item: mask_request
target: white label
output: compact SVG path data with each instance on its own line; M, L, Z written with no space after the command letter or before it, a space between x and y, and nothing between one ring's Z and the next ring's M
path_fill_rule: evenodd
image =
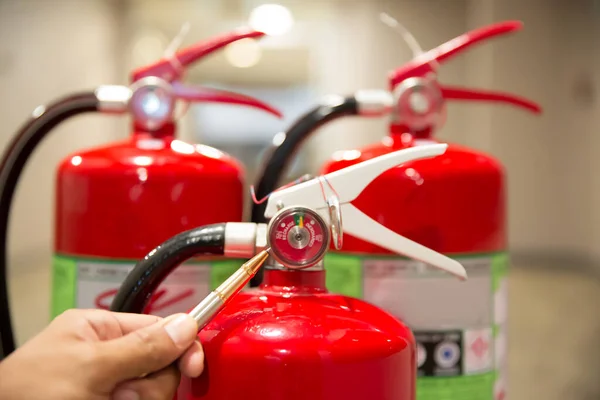
M494 313L495 324L503 324L507 322L508 310L508 279L504 278L499 282L499 287L495 294L494 305L495 308Z
M492 293L490 259L486 257L461 260L470 278L463 282L448 274L416 261L400 259L365 259L363 263L364 289L364 299L384 309L403 320L407 325L416 330L481 328L490 327L493 322L493 297Z
M185 312L197 305L210 291L210 264L194 264L180 266L168 276L155 292L147 310L147 313L164 317L179 312ZM88 261L78 261L76 308L95 308L108 309L120 285L133 268L135 264L94 262Z
M376 258L362 257L362 279L363 299L382 308L403 321L415 334L417 340L419 376L466 376L484 374L496 370L504 376L506 362L507 278L500 279L497 289L493 291L492 256L485 256L458 259L467 271L469 279L463 282L450 275L421 262L405 259L388 257ZM505 390L505 376L498 389L500 397ZM494 325L498 331L494 338Z
M507 378L507 318L508 282L505 276L508 260L505 252L456 258L466 269L469 279L461 282L453 276L421 262L397 257L384 257L362 256L336 252L328 254L328 274L333 274L334 279L329 279L328 286L333 292L362 298L401 319L413 332L417 347L416 363L418 380L417 398L421 400L436 399L458 400L463 399L487 399L506 400Z

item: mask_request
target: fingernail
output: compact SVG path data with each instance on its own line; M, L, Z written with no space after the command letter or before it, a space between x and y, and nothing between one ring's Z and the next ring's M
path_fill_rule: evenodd
M182 314L167 323L165 327L166 332L177 346L187 346L193 342L197 334L197 326L193 318L186 314Z
M115 391L112 397L112 400L140 400L140 398L139 394L135 391L131 389L117 389L119 390Z

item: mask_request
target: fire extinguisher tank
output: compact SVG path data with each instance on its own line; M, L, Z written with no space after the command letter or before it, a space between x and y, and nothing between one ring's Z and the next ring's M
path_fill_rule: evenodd
M95 256L109 256L118 259L139 259L149 252L154 246L177 233L195 226L221 221L242 221L244 172L238 161L217 149L202 145L192 145L176 139L171 135L157 138L136 132L129 140L100 148L69 155L60 165L57 177L56 196L56 250L59 254Z
M243 217L245 173L243 166L234 158L212 147L186 143L177 139L174 106L177 101L192 102L212 102L249 106L280 116L279 112L259 101L246 96L214 89L183 85L180 80L187 65L239 39L263 37L264 33L248 29L240 29L188 47L152 65L136 69L132 74L129 101L125 110L133 116L133 133L125 141L69 155L59 166L56 185L55 253L53 282L52 317L69 308L108 308L122 281L138 259L169 237L193 227L224 221L241 221ZM163 316L197 303L235 267L235 260L224 261L206 257L192 260L179 268L154 295L146 312Z
M371 219L384 226L377 234L393 233L450 257L464 266L470 278L468 282L459 282L433 268L431 262L404 257L384 245L392 242L371 240L374 233L357 230L344 236L343 249L336 245L325 257L328 289L332 292L363 299L380 307L401 320L412 330L417 345L417 399L505 398L507 383L507 277L508 265L506 224L505 173L503 166L489 154L456 144L448 144L445 153L437 157L412 160L388 170L373 180L352 203ZM416 48L414 58L389 74L389 90L360 90L349 96L331 96L299 119L288 131L283 141L275 147L265 166L258 188L259 199L269 194L289 159L303 140L323 124L347 115L360 115L366 117L391 116L389 132L381 141L364 148L337 152L321 169L320 174L333 174L400 150L413 150L442 143L434 136L444 124L446 101L452 100L510 104L537 114L542 110L535 102L508 93L451 86L438 82L437 71L440 65L464 50L490 38L519 30L523 25L517 21L504 21L470 31L427 52ZM255 221L260 221L261 205L256 203L253 215ZM390 25L398 27L399 23L388 18Z
M296 184L284 186L269 194L263 215L269 223L230 223L199 227L173 237L148 254L126 278L111 306L111 311L140 313L149 296L165 277L187 258L197 254L243 254L247 257L258 254L265 261L263 281L259 287L234 294L233 283L242 275L248 282L258 270L245 264L220 287L190 312L199 323L199 335L205 354L205 371L196 379L182 379L177 398L181 400L263 399L362 400L415 400L418 357L416 339L411 331L401 320L384 310L363 300L327 291L326 285L326 262L322 261L332 242L337 249L343 247L345 233L358 236L410 258L430 263L442 273L466 280L466 272L460 263L391 231L369 218L354 203L358 195L384 172L409 161L442 155L448 147L442 143L388 153L357 165ZM205 309L217 316L205 324Z
M266 270L263 283L259 289L240 293L227 308L227 312L220 314L198 334L203 345L207 362L203 375L194 380L183 379L179 389L178 400L262 399L314 400L337 399L413 399L416 374L415 342L410 330L389 314L359 299L326 293L324 271L302 272ZM285 288L296 288L294 293Z
M354 202L366 214L392 231L457 260L465 267L470 277L469 283L461 283L446 278L427 266L396 256L386 249L349 235L342 251L329 253L325 259L329 269L332 291L363 298L402 319L413 331L418 349L417 399L470 397L502 399L506 396L507 380L507 276L508 266L506 225L505 174L503 166L489 154L455 144L448 144L447 151L440 157L412 161L381 174ZM522 25L514 21L507 21L469 32L451 42L418 56L412 61L392 72L390 76L391 120L389 135L380 142L363 149L336 153L322 168L322 173L329 173L400 149L417 147L438 142L433 136L444 122L445 100L467 100L507 103L539 114L540 108L537 104L511 94L447 86L438 82L436 76L439 63L474 43L493 36L518 30ZM335 285L349 275L354 277L352 284Z
M356 205L372 218L394 231L437 251L447 254L475 253L503 251L506 247L504 173L502 165L490 155L455 144L449 144L445 156L424 160L419 160L400 166L381 175L355 200ZM425 142L432 143L432 140L402 140L401 135L392 135L379 143L358 151L347 152L325 164L321 173L329 173L383 154ZM367 242L348 236L345 240L344 252L379 254L393 254L387 250Z

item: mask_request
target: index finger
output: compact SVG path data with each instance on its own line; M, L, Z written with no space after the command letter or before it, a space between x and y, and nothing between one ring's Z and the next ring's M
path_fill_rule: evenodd
M146 314L122 313L96 309L90 310L80 310L81 315L94 331L100 340L109 340L117 338L155 323L163 319L157 316Z
M110 314L113 319L119 326L121 330L123 335L127 334L153 324L163 319L163 318L158 316L147 314L124 313L120 312L110 312Z

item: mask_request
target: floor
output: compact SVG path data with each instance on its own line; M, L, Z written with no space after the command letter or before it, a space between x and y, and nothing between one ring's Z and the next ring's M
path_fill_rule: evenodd
M600 279L561 272L536 269L521 269L513 268L510 278L511 289L509 326L509 360L510 364L509 385L510 400L528 400L532 399L557 400L585 400L600 399L600 346L598 342L600 335Z
M510 280L510 304L509 351L510 369L509 400L530 400L534 399L555 400L591 400L600 399L600 346L597 341L600 336L600 279L540 268L512 266ZM16 316L14 322L20 344L37 332L47 323L49 309L49 271L45 269L27 269L12 278L11 289Z

